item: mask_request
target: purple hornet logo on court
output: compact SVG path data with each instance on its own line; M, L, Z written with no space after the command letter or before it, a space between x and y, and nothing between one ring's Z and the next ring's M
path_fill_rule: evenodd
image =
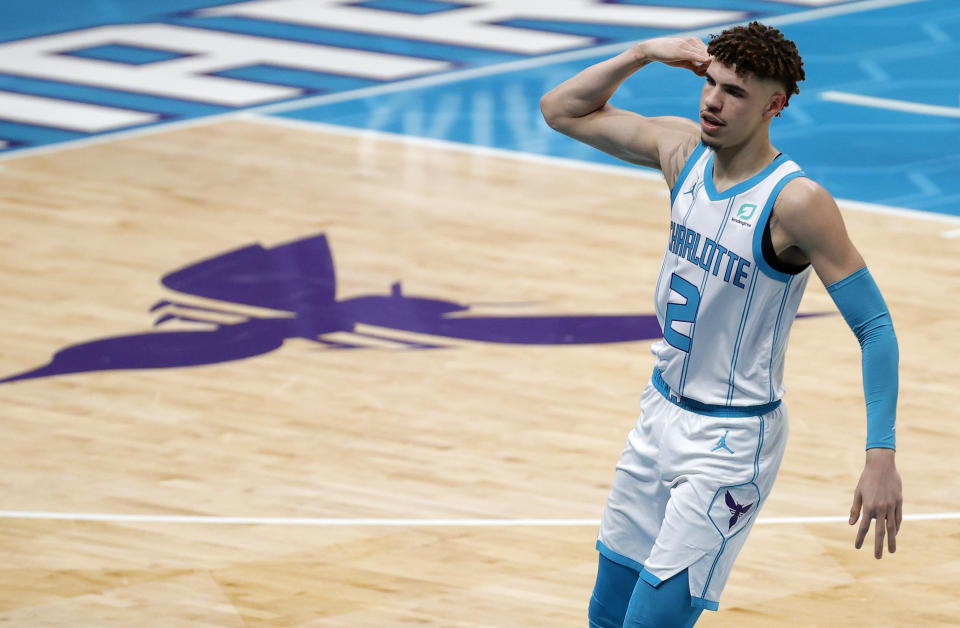
M387 341L398 347L421 350L445 347L444 339L532 345L564 345L637 341L657 338L662 334L655 314L598 315L566 314L531 316L474 316L469 305L440 299L405 295L399 282L393 284L388 294L361 295L338 300L334 262L326 236L321 234L270 248L257 244L239 248L187 266L163 276L162 284L173 291L224 302L222 309L161 299L150 310L157 313L155 328L171 320L206 324L206 329L150 332L104 338L69 346L57 352L47 365L1 379L0 383L91 371L188 367L249 358L276 350L288 339L303 338L336 350L367 348L371 342ZM281 312L273 316L246 315L230 309L230 304L270 309ZM347 336L326 337L337 332L348 332ZM238 322L222 322L226 319L243 319Z
M741 516L746 514L751 508L753 503L742 505L737 503L729 491L725 491L725 501L730 511L731 515L729 522L728 531L736 524Z

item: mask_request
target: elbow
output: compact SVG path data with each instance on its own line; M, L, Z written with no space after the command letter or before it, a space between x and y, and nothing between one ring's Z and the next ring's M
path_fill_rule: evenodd
M558 131L562 130L563 124L563 118L561 114L559 105L553 91L544 95L540 100L540 110L544 120L549 127Z

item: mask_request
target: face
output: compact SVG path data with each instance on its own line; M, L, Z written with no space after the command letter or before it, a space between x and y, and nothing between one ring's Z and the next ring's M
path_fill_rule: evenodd
M742 78L735 73L735 66L723 65L714 60L707 69L700 105L701 140L713 149L740 145L750 140L758 133L766 130L770 121L783 107L786 101L783 88L774 81L754 78L751 74Z

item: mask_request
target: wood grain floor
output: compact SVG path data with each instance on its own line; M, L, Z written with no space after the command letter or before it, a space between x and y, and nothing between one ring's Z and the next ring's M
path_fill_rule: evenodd
M162 297L221 307L225 304L172 293L158 279L175 268L254 242L272 246L323 232L333 248L340 298L387 293L400 280L405 293L459 302L502 315L651 313L653 288L668 229L666 188L648 178L251 121L231 121L6 161L0 189L0 377L38 367L66 345L151 329L150 306ZM1 482L5 511L388 519L598 519L620 450L637 413L638 396L652 368L648 342L574 346L532 346L453 341L444 349L366 348L346 352L299 338L264 356L209 366L64 375L0 385L4 423ZM0 522L0 624L20 626L583 626L595 569L595 526L255 525L38 520L9 515ZM960 624L960 534L957 520L905 521L896 554L879 561L853 547L854 530L842 523L757 524L728 585L718 614L704 614L702 626L947 626ZM847 225L887 298L901 344L901 389L898 464L903 476L907 514L960 511L960 485L956 479L960 398L956 383L960 345L960 240L941 237L952 223L845 210ZM760 518L845 516L862 463L865 431L857 342L838 315L797 321L786 364L792 435L778 483ZM800 312L832 312L831 300L813 279ZM230 306L238 317L256 309Z

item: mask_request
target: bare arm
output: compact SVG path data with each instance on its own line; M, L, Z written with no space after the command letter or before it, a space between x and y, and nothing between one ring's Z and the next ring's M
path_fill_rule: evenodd
M694 38L661 38L638 43L619 55L588 68L544 95L541 101L541 109L548 124L556 130L631 163L661 169L671 187L686 159L696 146L699 127L694 122L677 117L647 117L609 105L608 101L618 87L636 71L654 61L689 69L702 76L709 64L710 58L702 41Z
M807 178L797 177L784 187L774 206L777 230L781 232L776 239L800 250L812 266L825 286L832 284L865 266L865 262L848 235L839 210L833 198L822 186Z
M778 233L776 239L799 250L809 261L825 286L829 286L865 267L865 262L850 240L835 202L828 192L809 179L797 178L785 186L774 208ZM849 520L851 526L863 515L855 541L855 547L860 549L869 530L871 520L877 519L874 552L876 559L882 556L885 532L889 551L894 552L896 548L895 540L902 520L902 493L901 480L896 468L894 449L878 448L867 449L865 465L855 492ZM866 364L866 348L863 358ZM895 373L895 357L892 366Z

